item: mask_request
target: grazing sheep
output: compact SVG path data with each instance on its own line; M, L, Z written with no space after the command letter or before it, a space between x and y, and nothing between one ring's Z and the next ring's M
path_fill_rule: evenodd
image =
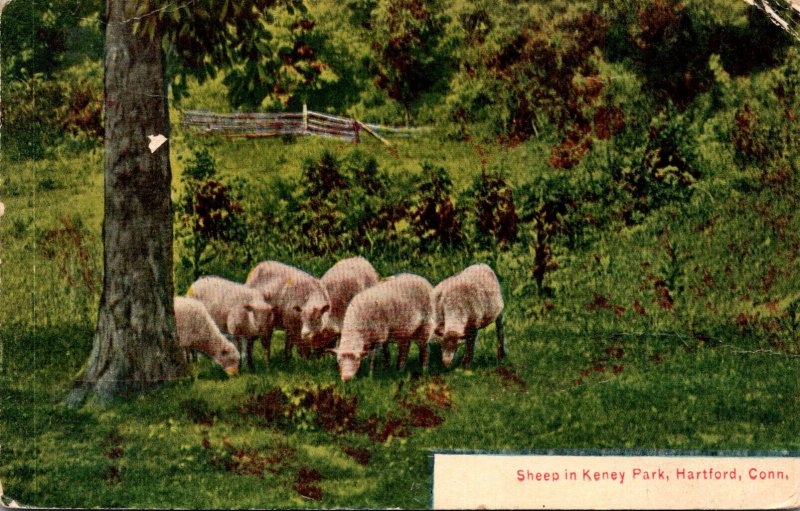
M311 341L322 329L326 323L330 305L328 294L318 279L300 269L275 261L266 261L258 264L251 272L246 281L246 286L261 292L265 300L272 305L275 319L273 327L286 331L285 357L290 359L292 347L297 346L298 351L305 359L310 353ZM268 347L271 340L271 331L264 335L262 342Z
M379 346L385 347L390 340L394 340L399 346L398 369L402 369L405 365L410 343L415 340L419 346L421 363L423 371L427 370L427 346L433 327L433 311L431 299L433 288L427 280L417 275L404 273L383 281L361 292L355 296L346 310L339 345L332 351L336 354L342 382L350 381L357 372L363 356L370 352L370 375L374 365L375 352Z
M179 343L186 351L197 350L206 354L222 367L228 375L234 375L238 373L240 358L240 353L233 344L224 337L203 304L198 300L186 297L174 297L174 307L176 323L176 329Z
M497 357L502 360L505 356L503 317L504 304L500 287L497 277L493 270L485 264L475 264L439 283L434 289L432 297L435 314L435 325L434 334L441 339L442 359L445 366L450 367L459 344L466 338L465 368L470 368L479 329L495 321L498 340Z
M311 346L315 349L333 346L337 337L341 332L345 314L347 307L353 298L360 292L378 283L380 277L371 264L364 257L353 257L339 261L334 265L321 277L320 281L328 293L331 306L327 321L320 332L312 339Z
M199 278L190 287L186 295L202 302L219 328L234 337L246 359L249 367L253 368L253 360L252 353L254 341L259 336L265 338L269 336L273 327L273 307L265 301L261 293L242 284L213 276ZM267 357L269 357L269 344L263 344Z

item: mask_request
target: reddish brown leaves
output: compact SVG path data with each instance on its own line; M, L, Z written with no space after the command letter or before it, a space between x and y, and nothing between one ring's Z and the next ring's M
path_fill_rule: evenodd
M468 192L474 202L473 210L476 216L475 225L479 234L484 240L489 241L493 244L509 245L517 240L518 220L513 191L500 174L496 173L488 173L484 171L479 178L475 180Z
M623 372L624 366L621 362L625 355L625 350L620 342L612 338L611 340L612 344L606 347L602 350L602 354L594 357L587 368L579 371L580 377L573 380L573 384L579 386L591 381L606 381L608 379L608 374L618 375ZM611 364L612 361L618 361L618 364Z
M436 428L445 421L436 411L451 407L451 396L449 386L437 378L425 383L419 383L409 392L395 397L398 407L381 416L374 414L367 418L360 417L357 396L346 397L336 393L334 387L299 388L287 395L282 389L274 388L255 397L240 407L239 412L243 416L253 415L265 420L269 426L283 428L312 426L336 434L356 433L368 436L373 442L384 442L391 437L408 437L414 428ZM358 457L363 458L363 453L354 453Z
M277 422L284 419L288 403L288 397L277 387L257 396L246 404L240 409L240 413L255 415L260 417L271 423Z
M112 432L103 440L106 447L103 454L107 458L111 460L117 460L123 456L124 450L121 444L123 439L118 433ZM113 486L122 484L122 474L120 468L113 463L108 466L105 479L109 485Z
M527 389L527 385L524 379L519 376L511 369L505 366L499 366L489 374L498 375L504 388L509 388L515 385L520 393L525 393Z
M306 420L309 411L314 425L328 431L339 432L350 430L357 423L358 405L357 396L345 397L336 393L333 386L306 389L297 389L289 396L279 388L274 388L255 397L240 408L240 415L256 415L272 425L287 427L290 423L300 420Z
M620 108L616 107L600 106L595 110L594 117L594 127L597 138L601 140L608 140L614 135L622 131L625 127L625 118L624 113Z
M236 447L226 438L222 438L223 450L212 455L211 464L216 467L221 468L240 476L254 475L262 479L266 473L279 474L288 470L296 456L296 450L290 447L284 446L278 447L269 451L265 451L252 448L244 448ZM211 443L204 437L203 446L207 449L211 449Z
M624 316L626 309L625 307L611 303L608 298L595 292L594 295L593 300L587 304L586 308L588 311L603 310L611 310L616 316L620 317Z
M303 466L298 472L296 481L294 487L295 491L301 496L311 500L318 501L322 501L322 491L321 487L313 483L321 482L322 478L320 472L315 469Z
M371 452L369 449L360 447L350 447L346 446L342 448L343 452L354 459L360 464L365 466L368 465L371 459Z

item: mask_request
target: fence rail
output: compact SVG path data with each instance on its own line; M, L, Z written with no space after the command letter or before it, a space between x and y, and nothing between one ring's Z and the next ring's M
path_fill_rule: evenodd
M305 109L300 113L218 113L194 110L183 112L183 127L205 134L252 138L289 135L313 135L339 139L355 143L360 142L362 130L388 145L392 145L383 135L407 137L422 135L431 131L430 127L397 127L366 123L353 119L316 112Z

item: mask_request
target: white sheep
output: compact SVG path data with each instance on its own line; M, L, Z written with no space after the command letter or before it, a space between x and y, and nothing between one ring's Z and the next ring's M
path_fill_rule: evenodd
M187 296L194 298L203 303L214 321L221 330L233 336L250 368L254 366L252 354L255 339L259 337L268 338L271 334L274 319L272 306L265 301L262 294L242 284L218 277L208 276L199 279L192 284L187 292ZM262 344L268 359L270 350L269 344Z
M329 297L331 306L327 321L318 335L314 337L311 343L314 349L329 347L335 344L336 337L340 335L347 307L353 298L360 292L378 283L380 277L372 265L364 257L353 257L339 261L328 270L319 280L327 292Z
M426 279L417 275L402 273L379 283L357 294L346 309L339 345L333 351L337 357L341 380L345 382L351 380L358 371L363 355L370 353L370 375L374 366L375 353L379 345L384 347L384 357L388 353L385 349L387 342L394 341L399 345L398 369L404 369L411 341L418 343L423 371L427 370L428 343L433 327L433 309L431 299L433 288Z
M234 375L238 373L240 358L240 353L233 344L224 337L202 302L192 298L182 297L174 297L174 308L178 341L187 353L192 350L200 351L206 354L222 367L228 375Z
M479 329L495 321L498 341L497 358L502 360L505 356L503 317L504 304L501 289L496 275L490 267L483 263L473 265L439 283L434 289L432 297L434 309L435 321L434 335L441 339L442 359L446 368L451 365L459 345L466 340L466 352L464 358L465 368L470 368Z
M297 268L275 261L265 261L258 264L251 272L246 281L246 285L261 292L264 299L274 307L275 322L273 328L282 329L286 332L285 357L290 359L292 347L296 346L302 356L307 357L310 352L312 339L318 335L327 321L327 316L330 309L330 302L327 292L317 278ZM262 340L266 347L270 344L271 331Z

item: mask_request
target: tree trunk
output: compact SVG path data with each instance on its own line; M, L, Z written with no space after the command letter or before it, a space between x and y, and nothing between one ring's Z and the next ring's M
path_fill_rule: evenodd
M125 0L107 0L106 13L105 66L105 163L103 240L104 244L104 280L92 353L66 402L73 406L81 404L86 396L93 393L102 401L141 390L186 375L186 365L176 339L173 307L171 174L168 141L151 154L148 135L169 135L167 100L164 94L164 64L159 34L151 39L141 33L133 34L133 25L125 11Z

